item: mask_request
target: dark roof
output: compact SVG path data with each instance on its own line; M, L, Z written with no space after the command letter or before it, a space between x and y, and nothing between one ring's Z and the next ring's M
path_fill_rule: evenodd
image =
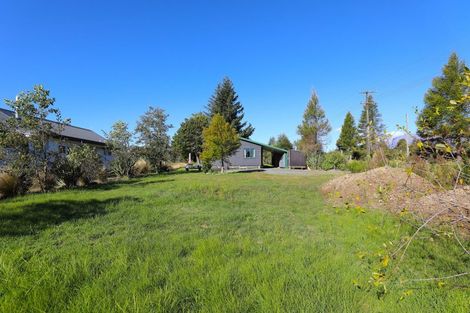
M289 151L287 150L269 145L257 142L250 139L244 138L240 138L240 140L255 144L261 146L267 150L270 151L278 152L282 153L286 153Z
M105 144L105 139L93 131L92 130L70 125L64 125L63 129L59 135L74 140L100 144ZM0 108L0 122L1 122L11 117L15 117L15 112L13 111ZM58 123L53 121L48 121L55 125L59 125Z

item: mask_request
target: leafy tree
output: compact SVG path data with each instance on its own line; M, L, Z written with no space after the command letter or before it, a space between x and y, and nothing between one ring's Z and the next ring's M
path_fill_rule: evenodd
M79 179L83 180L85 184L89 184L100 176L103 166L100 156L92 146L85 144L81 145L73 146L68 150L66 157L60 159L56 166L56 172L58 176L64 183L68 187L72 187L76 185Z
M42 191L46 191L55 187L55 181L53 173L53 169L54 163L59 159L58 151L51 149L51 144L54 139L59 141L65 124L70 122L63 119L59 109L54 106L55 99L50 97L50 91L45 89L42 85L35 85L32 91L21 92L18 96L16 100L5 100L5 102L16 114L0 124L0 146L3 152L6 171L18 178L21 186L20 193L26 192L32 184L34 178Z
M373 96L369 94L364 104L359 123L358 127L359 143L361 147L367 149L368 155L372 154L372 150L378 146L380 138L384 135L385 127L382 121L380 112L379 112L377 103L374 101Z
M324 142L331 129L331 127L323 109L319 104L319 100L316 93L313 92L303 116L303 121L298 127L298 133L301 137L299 141L299 149L308 155L321 152L323 149Z
M287 136L283 133L278 136L276 142L275 140L274 146L275 146L282 149L288 150L293 149L293 145Z
M336 143L338 149L343 152L352 153L356 147L358 138L357 139L358 134L353 115L349 111L346 115L342 126L340 135Z
M427 91L424 98L425 105L419 114L417 119L418 135L425 138L434 137L439 136L443 142L459 147L469 137L470 98L464 98L469 89L468 82L465 77L465 65L463 61L460 61L457 55L454 52L449 58L448 62L444 67L442 71L442 75L433 79L432 88Z
M234 88L232 81L226 76L221 83L217 87L206 108L206 113L211 119L214 115L218 114L222 115L227 122L234 128L241 137L248 138L253 134L254 130L251 124L243 121L244 115L244 109L238 98L238 96Z
M173 138L173 147L177 152L180 155L184 158L187 157L191 153L192 157L196 158L197 163L199 163L199 157L202 152L203 148L203 132L204 128L208 127L209 123L209 118L202 113L196 113L190 117L185 119L175 134Z
M121 177L124 176L130 176L131 174L132 168L138 158L132 145L133 134L128 130L128 124L122 121L118 121L113 124L111 131L105 135L106 137L107 143L112 153L113 158L110 167L111 171L116 175Z
M167 131L174 126L167 124L168 113L167 115L164 110L160 108L149 107L148 111L140 117L140 119L137 123L136 130L137 140L137 144L141 145L140 148L145 159L147 159L152 167L158 169L162 166L162 162L166 160L169 156L170 148L170 138Z
M240 139L235 129L227 122L225 120L223 116L219 114L215 114L212 119L208 127L204 129L203 134L204 140L202 158L203 162L207 163L211 163L219 159L221 163L221 172L223 172L228 159L240 146Z

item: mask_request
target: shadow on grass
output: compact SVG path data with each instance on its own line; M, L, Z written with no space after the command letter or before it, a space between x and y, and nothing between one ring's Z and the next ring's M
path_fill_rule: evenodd
M140 199L132 197L120 197L103 200L92 199L88 200L55 200L44 202L28 204L13 212L0 212L0 237L7 237L33 235L49 227L60 224L64 222L105 215L111 207L125 201L140 201Z
M228 174L242 174L247 173L245 174L254 173L258 173L267 171L264 169L239 169L241 170L236 170L232 172L228 172Z
M126 186L139 187L147 187L147 186L170 182L174 181L174 179L168 179L152 181L143 181L139 179L128 179L130 180L125 180L110 182L102 184L98 184L85 187L84 188L88 190L111 190L122 187Z

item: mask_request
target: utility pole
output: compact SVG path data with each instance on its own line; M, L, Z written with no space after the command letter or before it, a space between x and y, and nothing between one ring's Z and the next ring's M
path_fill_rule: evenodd
M376 93L373 91L362 91L364 92L360 92L365 95L365 101L364 103L366 111L367 128L366 129L366 140L368 156L372 155L371 154L371 147L370 130L370 126L369 107L369 103L368 99L371 94Z

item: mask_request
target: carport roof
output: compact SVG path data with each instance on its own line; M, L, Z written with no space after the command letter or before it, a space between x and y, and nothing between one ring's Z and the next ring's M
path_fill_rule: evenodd
M289 152L288 151L288 150L283 149L269 145L257 142L250 139L244 138L240 138L240 140L254 144L261 146L265 149L272 152L285 153Z

